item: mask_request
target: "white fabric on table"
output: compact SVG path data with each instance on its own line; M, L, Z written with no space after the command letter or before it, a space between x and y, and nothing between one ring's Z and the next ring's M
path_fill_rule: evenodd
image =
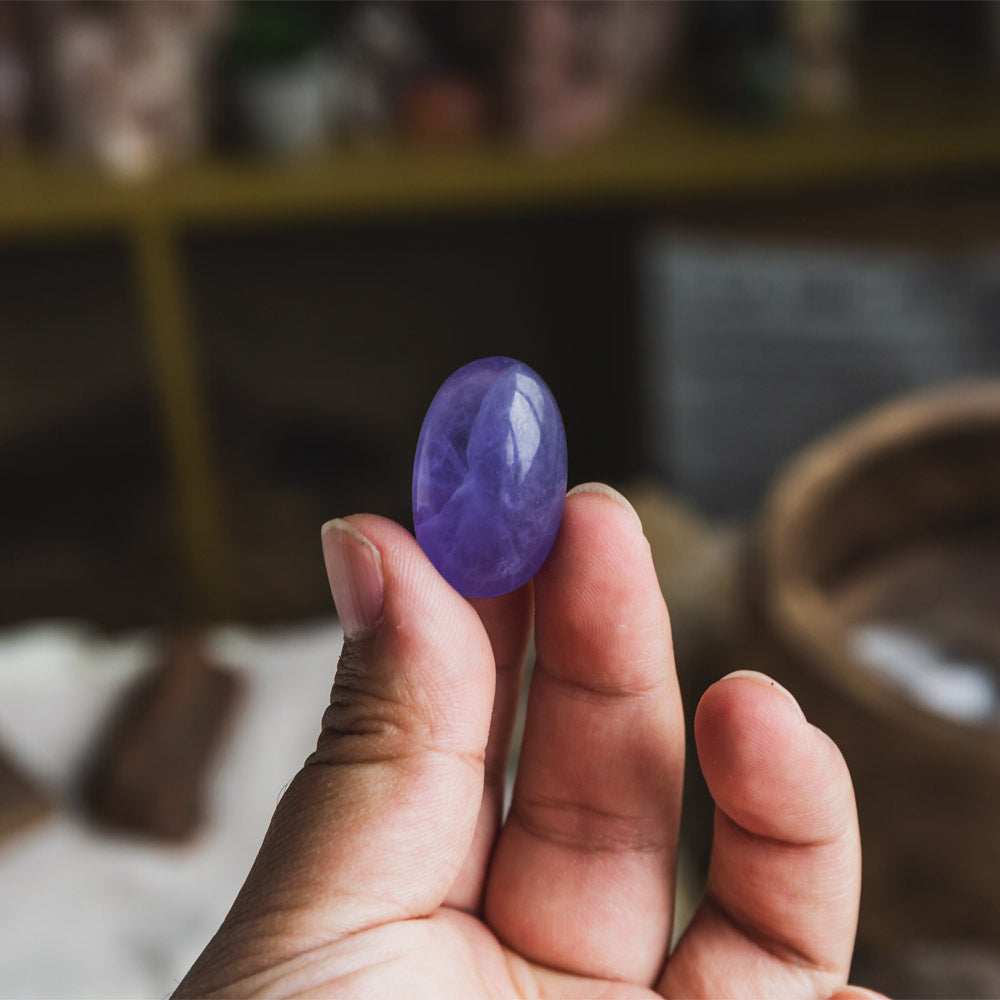
M58 806L53 816L0 845L0 998L147 998L164 996L172 990L223 919L252 862L281 792L314 746L342 641L340 626L333 620L292 629L263 631L229 627L208 633L208 649L214 661L232 668L246 679L246 690L209 780L206 827L189 846L169 847L98 831L83 819L73 800L80 766L124 687L155 661L159 650L150 634L107 639L76 624L45 624L0 633L0 742L52 795Z

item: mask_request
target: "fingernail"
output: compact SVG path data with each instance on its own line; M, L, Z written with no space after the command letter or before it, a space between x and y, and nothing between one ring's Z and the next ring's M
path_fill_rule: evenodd
M606 484L598 482L589 482L576 486L567 493L567 497L583 493L599 494L613 500L630 512L641 527L641 520L635 509L627 498L619 492Z
M737 678L742 678L772 689L786 697L804 717L801 707L795 698L788 690L768 676L758 671L744 669L731 672L721 679L726 680Z
M324 558L332 594L345 637L350 638L377 625L382 616L384 586L381 555L375 547L359 530L346 520L334 519L323 525L321 533Z

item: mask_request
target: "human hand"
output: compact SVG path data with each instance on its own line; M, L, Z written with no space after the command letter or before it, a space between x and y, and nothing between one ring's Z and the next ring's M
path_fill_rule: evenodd
M405 529L365 514L324 526L324 554L346 638L317 750L286 790L247 881L219 931L180 986L176 996L499 997L871 997L845 984L853 946L860 885L860 853L854 796L847 768L833 741L809 724L790 695L760 674L737 673L714 684L701 699L694 723L699 760L718 809L708 888L692 923L669 958L684 751L683 722L667 614L638 518L624 499L606 487L593 485L570 492L553 552L532 583L506 596L469 603L443 580ZM506 759L533 618L537 655L510 815L501 823Z

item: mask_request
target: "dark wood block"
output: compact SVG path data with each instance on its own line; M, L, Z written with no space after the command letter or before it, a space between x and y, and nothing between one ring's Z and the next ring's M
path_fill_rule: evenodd
M45 794L9 755L0 748L0 844L15 834L22 831L31 824L51 812L51 803Z
M163 661L125 694L84 774L84 803L91 817L102 825L164 840L183 840L196 833L204 818L206 780L235 710L242 684L233 672L207 661L197 636L185 635L174 639Z

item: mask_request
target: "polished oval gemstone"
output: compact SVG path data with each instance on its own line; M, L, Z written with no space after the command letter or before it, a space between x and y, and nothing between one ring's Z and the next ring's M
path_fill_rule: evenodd
M480 359L457 370L440 387L429 407L420 432L415 456L412 495L416 540L442 575L465 597L494 597L518 588L535 574L551 550L560 522L566 489L567 457L565 433L555 398L539 375L523 363L503 356Z

